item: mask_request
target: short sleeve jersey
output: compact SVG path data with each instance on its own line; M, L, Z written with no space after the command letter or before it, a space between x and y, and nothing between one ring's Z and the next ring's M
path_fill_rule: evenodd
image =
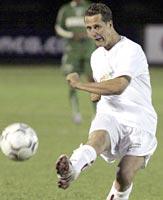
M131 79L130 83L123 93L120 95L116 95L102 96L100 100L97 105L97 113L107 113L114 116L119 122L125 125L134 127L138 127L151 133L155 133L156 129L157 121L157 116L155 111L152 105L151 94L151 89L150 78L147 61L146 57L140 45L136 43L125 37L121 36L121 40L113 46L110 50L106 50L103 46L96 49L93 53L91 57L91 65L95 81L99 82L115 78L121 76L126 75L130 77Z
M74 33L85 32L86 34L86 30L84 21L84 17L86 9L88 8L90 4L89 1L84 1L84 0L79 3L81 4L76 4L76 2L72 1L62 6L59 11L58 14L56 21L56 26L60 27L61 29L65 31L73 34ZM62 37L65 39L66 45L68 47L68 51L70 49L75 50L76 53L81 55L82 50L86 54L83 54L83 57L90 57L91 53L94 51L95 47L94 43L91 39L87 37L84 39L82 39L78 42L72 38L66 38Z
M86 31L85 28L84 21L84 17L85 11L88 7L89 5L86 1L82 1L78 6L75 2L71 2L61 7L61 9L60 9L57 17L57 21L56 24L64 29L64 30L72 32L82 32Z

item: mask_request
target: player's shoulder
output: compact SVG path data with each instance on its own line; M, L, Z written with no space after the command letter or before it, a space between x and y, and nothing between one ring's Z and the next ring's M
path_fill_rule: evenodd
M93 51L92 56L92 57L96 56L95 57L104 53L104 47L98 47Z
M123 54L130 55L135 55L135 54L137 55L144 54L144 52L141 46L142 45L140 45L132 40L126 37L123 37L122 35L121 43L120 41L119 48L118 47L119 51Z
M97 47L93 52L91 56L91 59L94 60L94 59L102 56L104 52L104 47Z
M71 4L70 3L66 3L62 5L59 10L63 12L64 11L65 11L71 7Z
M89 1L83 1L83 4L87 7L91 5L91 2Z
M142 49L141 45L128 38L124 36L121 36L122 43L121 41L121 43L122 47L127 49L134 50L138 50Z

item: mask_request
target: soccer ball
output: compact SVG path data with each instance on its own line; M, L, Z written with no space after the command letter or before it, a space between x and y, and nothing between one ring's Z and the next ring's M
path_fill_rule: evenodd
M0 146L3 153L10 159L17 161L23 161L28 159L33 156L36 152L38 147L38 138L35 131L29 126L27 124L21 123L14 123L5 128L2 133L0 137Z

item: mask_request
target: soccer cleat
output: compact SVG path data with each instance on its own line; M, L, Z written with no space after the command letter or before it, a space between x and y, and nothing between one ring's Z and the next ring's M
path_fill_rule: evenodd
M111 195L111 197L107 197L107 199L105 200L116 200L114 195Z
M57 175L59 179L58 183L58 187L63 189L67 189L70 185L70 183L74 180L75 180L76 175L75 170L74 170L72 165L69 159L66 155L61 155L58 159L56 163L56 167Z
M110 199L110 200L114 200L114 195L112 195Z

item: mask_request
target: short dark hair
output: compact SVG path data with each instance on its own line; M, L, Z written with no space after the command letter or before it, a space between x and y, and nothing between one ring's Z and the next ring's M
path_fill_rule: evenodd
M102 3L92 3L88 9L86 10L85 15L86 16L91 16L101 14L102 18L102 19L104 22L108 22L108 21L112 20L112 12L110 8L104 4Z

